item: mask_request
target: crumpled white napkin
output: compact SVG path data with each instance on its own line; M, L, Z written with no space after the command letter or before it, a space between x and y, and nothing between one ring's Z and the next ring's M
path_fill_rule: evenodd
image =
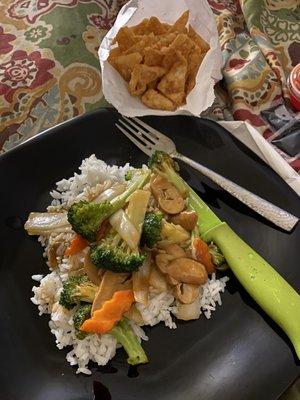
M239 140L249 148L271 167L300 197L300 176L276 151L268 141L264 139L262 135L252 126L248 122L238 121L218 121L218 123L228 130L231 134Z

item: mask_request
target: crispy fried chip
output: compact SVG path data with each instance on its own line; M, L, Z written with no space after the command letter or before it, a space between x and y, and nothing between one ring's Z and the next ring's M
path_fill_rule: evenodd
M156 90L152 89L149 89L142 95L141 99L143 103L144 104L148 107L153 109L157 109L169 111L174 111L176 107L173 102L160 93Z
M187 62L185 58L178 52L178 60L161 80L157 87L159 91L171 100L178 106L183 104L185 96L185 87L187 71Z
M164 57L164 53L162 51L154 49L153 47L146 47L144 50L144 64L150 66L160 66L162 63Z
M185 11L171 27L168 32L174 32L183 33L187 32L186 25L188 21L189 15L189 10Z
M144 93L147 88L147 84L155 80L165 74L165 69L160 67L150 66L140 64L135 66L131 74L131 78L129 84L129 90L132 96L138 96Z
M129 54L134 52L138 52L142 54L145 48L154 44L158 41L157 37L152 33L148 34L150 35L147 35L136 37L137 40L136 43L125 51L124 54Z
M188 67L186 81L186 86L185 90L187 95L192 89L193 89L196 83L196 77L201 63L206 53L202 53L200 48L197 45L194 50L190 53L188 60Z
M135 42L135 36L133 32L130 28L126 27L122 27L118 32L113 42L113 44L117 42L120 49L122 50L126 50L132 46Z
M131 76L131 72L133 71L134 67L136 64L140 64L142 60L142 56L140 53L136 52L131 54L125 55L121 55L117 57L116 57L110 62L113 66L127 82L130 80Z
M171 67L174 63L178 61L178 57L177 55L178 51L187 59L190 53L191 52L192 52L195 47L195 43L185 34L179 34L168 48L165 53L165 55L162 66L163 65L166 69L172 68Z
M148 33L147 28L148 23L149 19L148 18L144 18L139 24L130 28L136 36L137 35L144 35Z
M155 35L159 35L165 33L166 33L166 29L158 19L157 17L151 17L148 22L147 27L147 32L149 33L153 32Z
M206 52L210 49L210 47L206 41L200 37L197 33L192 27L193 26L189 25L188 35L191 40L192 40L200 47L201 51L205 53Z
M121 28L113 42L118 46L112 48L108 57L108 61L129 84L128 88L131 96L141 96L141 102L151 108L172 111L186 102L186 97L196 84L196 77L205 54L210 47L197 33L191 26L187 27L189 11L185 11L173 25L162 22L156 17L145 18L138 24L134 26Z

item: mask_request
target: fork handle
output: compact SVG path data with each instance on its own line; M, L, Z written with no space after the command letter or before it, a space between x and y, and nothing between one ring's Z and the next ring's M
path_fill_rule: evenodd
M242 187L206 167L183 155L178 153L176 153L171 155L177 159L181 160L207 177L223 189L239 200L253 210L265 218L286 231L291 231L292 229L297 223L299 219L293 215L256 195Z

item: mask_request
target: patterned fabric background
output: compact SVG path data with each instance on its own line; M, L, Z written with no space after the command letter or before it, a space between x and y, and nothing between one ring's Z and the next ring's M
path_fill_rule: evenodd
M107 105L101 91L101 77L97 53L101 39L112 25L118 12L124 1L112 0L1 0L0 7L0 148L5 151L43 130L63 121L90 110ZM216 87L216 101L204 116L215 119L238 120L246 120L253 124L267 139L271 132L261 117L261 111L288 99L286 88L286 79L293 66L300 62L300 0L218 0L209 0L209 4L215 14L224 58L223 79ZM288 159L295 169L300 169L300 160ZM287 155L281 153L287 160Z

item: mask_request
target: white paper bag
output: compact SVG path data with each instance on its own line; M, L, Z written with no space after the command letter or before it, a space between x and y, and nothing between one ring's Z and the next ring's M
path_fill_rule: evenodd
M172 115L183 114L199 116L204 111L211 106L214 100L214 84L222 78L221 69L221 52L215 18L206 0L130 0L120 11L114 25L103 39L99 49L99 55L102 72L102 89L106 100L110 103L122 114L130 117L148 115ZM107 61L112 41L121 27L126 25L131 26L138 24L144 18L155 16L163 22L173 24L187 8L189 11L189 22L199 35L210 45L210 49L205 56L197 74L195 87L187 97L187 103L175 111L163 111L150 109L141 102L140 98L131 96L128 90L127 84L121 76Z

